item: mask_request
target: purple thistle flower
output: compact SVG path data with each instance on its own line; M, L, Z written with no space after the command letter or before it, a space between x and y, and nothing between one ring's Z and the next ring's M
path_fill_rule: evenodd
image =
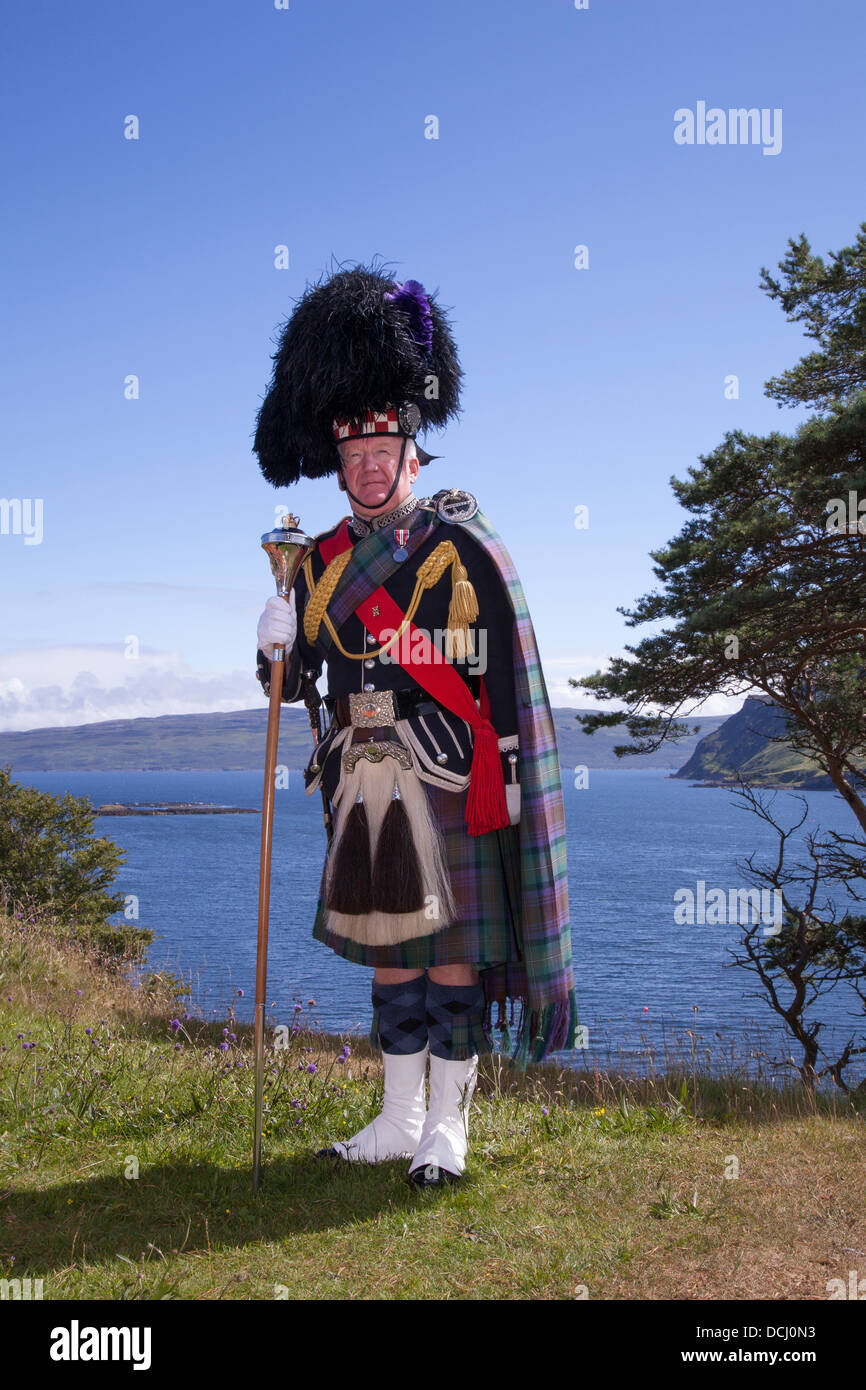
M93 1031L91 1027L86 1027L84 1031L86 1035L92 1035Z
M177 1032L181 1026L179 1019L174 1019L170 1021L170 1027L173 1032Z
M542 1107L541 1110L541 1114L545 1117L549 1115L549 1111L547 1107Z
M313 1063L309 1063L306 1068L307 1073L312 1074L317 1074L317 1066Z
M229 1032L229 1028L223 1028L222 1032L222 1036L224 1037L228 1036Z
M237 991L237 996L240 997L244 997L245 992L242 988L238 988Z
M227 1051L230 1045L224 1041L220 1043L219 1047L221 1051Z
M297 1012L302 1011L302 1005L299 1003L294 1006L294 1011Z
M230 1033L229 1036L230 1041L234 1042L238 1041L235 1033Z

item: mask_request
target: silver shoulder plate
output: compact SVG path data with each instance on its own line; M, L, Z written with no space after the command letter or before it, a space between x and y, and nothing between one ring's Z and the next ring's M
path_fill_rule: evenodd
M467 491L455 488L444 490L436 494L435 499L437 516L443 521L450 524L456 524L471 519L478 511L478 503L475 497Z

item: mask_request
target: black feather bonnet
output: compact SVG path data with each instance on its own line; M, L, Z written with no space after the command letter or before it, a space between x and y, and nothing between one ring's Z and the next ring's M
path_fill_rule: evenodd
M413 279L401 283L382 270L358 265L307 288L280 332L271 382L258 413L253 447L265 478L277 487L337 472L340 462L334 430L335 419L357 422L369 411L383 412L389 407L400 412L399 433L415 438L416 430L441 427L458 413L462 373L449 321L431 293ZM419 460L426 464L433 457L416 445Z

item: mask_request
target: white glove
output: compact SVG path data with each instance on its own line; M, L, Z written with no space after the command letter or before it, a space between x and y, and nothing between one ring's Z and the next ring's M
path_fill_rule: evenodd
M264 610L259 619L257 631L258 647L270 661L272 657L274 645L285 646L287 655L295 643L297 631L297 619L295 593L291 590L288 603L283 597L275 595L268 599Z

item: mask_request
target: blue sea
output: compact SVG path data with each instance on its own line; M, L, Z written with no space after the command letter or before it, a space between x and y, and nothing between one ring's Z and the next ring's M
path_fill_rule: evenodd
M801 1054L763 998L756 975L729 962L741 934L736 924L681 923L674 916L684 888L698 894L750 886L738 863L755 850L763 860L775 854L776 836L725 789L693 787L658 770L590 771L588 788L575 789L564 772L573 950L580 1022L587 1030L586 1047L559 1058L579 1066L616 1067L636 1076L663 1065L665 1054L687 1056L700 1070L740 1069L757 1077L795 1075L783 1059ZM97 818L97 832L111 837L127 854L116 886L138 899L138 922L156 932L149 964L181 974L192 984L195 1013L221 1016L230 1002L239 1020L252 1020L255 975L260 815ZM313 939L311 931L325 846L320 797L306 797L300 774L291 773L288 787L276 791L267 999L276 1021L288 1020L301 1002L304 1019L328 1031L365 1034L369 1027L371 970L347 962ZM15 773L17 780L56 794L67 790L100 803L196 802L261 808L262 778L258 772ZM856 996L840 987L816 1008L825 1055L854 1033L866 1033L866 1021ZM851 815L835 792L809 792L809 817L804 829L852 831ZM795 820L800 807L790 793L775 794L776 819ZM854 1081L866 1074L863 1060L847 1074Z

